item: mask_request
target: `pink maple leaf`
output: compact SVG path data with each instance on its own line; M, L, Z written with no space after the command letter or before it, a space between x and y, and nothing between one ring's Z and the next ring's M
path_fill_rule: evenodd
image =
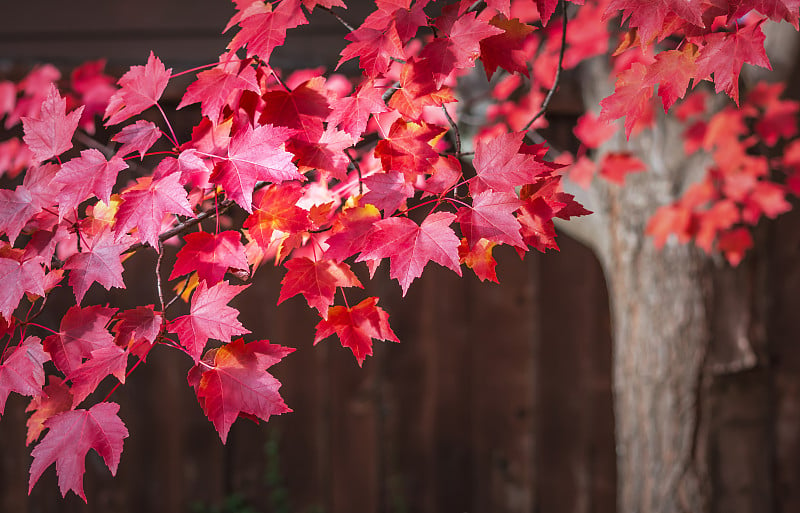
M221 281L228 268L244 270L249 269L244 247L241 242L241 234L237 231L230 230L214 234L203 232L188 233L184 238L186 245L177 253L177 259L169 278L171 280L185 274L197 271L199 278L213 285Z
M454 271L460 276L461 272L458 255L459 239L450 226L457 216L446 212L439 212L429 215L420 226L410 219L402 217L393 217L376 222L357 261L390 258L390 277L399 280L404 297L413 280L421 275L424 267L431 260Z
M170 77L172 69L166 69L161 60L155 56L151 50L146 66L134 66L119 79L118 83L121 87L111 98L105 111L106 126L117 124L140 113L156 104L165 89Z
M178 334L179 340L194 360L198 362L208 340L214 339L226 342L236 335L241 335L251 333L237 320L238 310L226 305L231 299L249 286L234 286L226 282L220 282L210 288L201 280L191 300L190 314L179 317L169 323L167 328L170 332Z
M25 134L23 139L33 153L34 157L40 162L59 155L72 147L72 136L77 127L84 107L80 107L66 115L66 99L61 97L55 85L51 84L48 90L47 95L42 102L40 111L37 116L23 117L22 121Z
M85 459L89 449L93 449L101 456L113 475L115 475L123 448L123 439L128 436L128 431L118 416L119 404L104 402L95 405L88 410L81 409L62 412L48 419L43 425L50 430L32 452L33 460L30 470L29 493L46 468L55 462L61 494L65 496L68 490L72 490L86 502L83 486L83 476L85 472Z

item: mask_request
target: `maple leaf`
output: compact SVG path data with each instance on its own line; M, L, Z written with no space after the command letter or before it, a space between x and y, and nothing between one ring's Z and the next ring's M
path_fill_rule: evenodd
M465 237L459 247L459 253L460 263L464 264L473 270L481 281L488 280L497 283L499 283L495 270L497 263L492 254L492 250L497 244L486 239L480 239L471 249Z
M362 249L375 223L381 220L381 214L374 205L366 204L365 205L346 208L339 214L333 228L333 234L325 241L329 246L325 253L325 257L336 260L341 261L358 252Z
M529 25L521 23L519 19L508 19L502 15L497 15L489 21L491 25L503 30L503 33L490 36L480 41L480 57L488 79L491 79L495 71L500 67L512 73L520 73L529 77L527 62L530 57L529 53L525 50L524 45L535 28Z
M434 72L429 61L411 58L402 66L400 78L400 88L395 91L388 102L388 106L396 110L407 120L420 121L425 111L425 107L434 106L440 106L445 103L457 101L448 87L442 87L440 83L435 80Z
M163 314L154 310L153 305L147 305L124 311L117 315L118 322L114 327L116 345L126 348L134 355L144 358L160 333L163 321Z
M40 339L36 337L27 337L25 340L7 354L0 364L0 416L3 415L6 401L10 392L15 392L22 395L36 397L40 395L45 382L43 364L51 359L45 352Z
M360 67L368 77L376 77L386 73L393 59L404 60L406 56L403 47L403 43L399 35L395 24L391 23L386 29L376 29L363 25L345 36L345 40L352 41L340 53L341 57L337 65L337 70L342 63L358 56Z
M293 155L284 150L283 145L295 130L269 125L259 126L254 129L248 124L233 136L227 149L227 156L221 158L225 159L216 165L210 179L212 183L220 184L231 198L249 213L252 213L252 194L256 183L261 180L279 183L286 180L304 179L292 162Z
M438 37L424 47L418 56L429 61L432 69L436 87L440 87L447 78L454 70L467 68L473 66L476 58L480 56L480 41L484 39L504 33L503 29L495 26L482 19L477 18L477 13L471 12L457 18L451 25L448 21L444 27L442 23L437 23L437 27L444 31L444 37Z
M387 313L377 305L378 297L368 297L352 308L341 306L333 306L329 308L326 318L319 322L316 328L315 345L336 332L343 347L349 348L361 367L366 357L372 355L372 339L400 342L389 326Z
M533 247L541 252L546 252L547 249L559 249L555 240L556 236L555 228L552 219L555 215L553 207L543 198L538 196L534 196L526 199L519 211L517 218L521 226L521 234L526 245Z
M208 340L213 339L225 342L236 336L250 333L237 319L239 311L234 308L227 306L228 302L240 292L250 285L234 286L226 282L220 282L209 288L205 281L201 281L192 297L189 315L181 316L170 322L167 327L170 332L178 334L181 343L196 362L198 362Z
M140 113L156 104L165 89L170 77L172 69L166 69L161 60L155 56L151 50L146 66L134 66L119 79L118 83L120 88L111 98L105 111L104 116L106 126L117 124Z
M637 27L641 40L648 44L656 37L660 35L666 19L671 14L677 15L687 22L698 27L704 27L702 16L702 9L700 0L610 0L603 16L604 21L614 16L618 10L623 10L623 21L627 19L630 27Z
M72 159L64 164L56 174L54 181L62 186L61 191L57 197L59 204L59 217L63 218L66 212L70 211L93 194L106 203L109 203L112 189L116 182L117 174L129 166L118 156L114 156L109 162L101 152L95 149L82 150L80 157Z
M502 134L497 137L478 141L473 162L477 176L470 181L470 191L473 195L489 189L498 192L514 193L515 187L535 181L538 176L551 172L561 166L546 162L537 156L520 152L524 133L520 132Z
M658 83L658 93L661 98L665 113L673 105L678 98L683 98L690 81L698 74L696 62L698 55L697 46L688 42L682 50L669 50L660 52L656 55L654 63L650 65L644 79L644 83Z
M110 345L91 351L89 358L72 371L66 378L72 383L73 406L77 406L94 391L100 382L108 375L113 375L123 384L125 383L128 352L116 345Z
M123 201L116 215L115 234L117 238L133 228L138 228L138 236L141 241L149 243L152 247L158 249L159 245L158 237L164 215L170 213L195 217L188 202L186 192L179 182L180 174L171 174L166 176L155 178L147 176L138 179L136 184L125 190L120 197Z
M384 171L400 171L413 179L419 174L429 173L433 171L432 165L439 159L439 154L433 149L433 144L446 132L445 128L423 122L419 123L410 123L400 118L392 124L387 138L380 140L377 144L375 150L375 156L380 158Z
M241 242L241 234L237 231L230 230L214 234L203 232L196 232L188 234L184 237L185 245L177 254L177 259L168 280L172 280L182 275L197 271L199 278L213 285L221 281L228 268L245 270L249 269L244 247Z
M101 456L112 475L116 474L123 447L123 441L129 433L118 416L119 405L112 402L102 402L86 410L81 409L62 412L48 419L43 425L50 430L32 452L33 460L30 470L29 493L46 468L55 463L58 476L59 488L63 497L71 489L86 502L83 486L83 476L85 472L85 459L89 450L93 449Z
M92 351L113 345L115 340L106 328L117 309L98 306L90 306L83 308L77 305L69 308L62 318L59 332L44 339L43 347L50 355L57 368L67 376L82 363L83 359L89 357Z
M240 338L219 348L208 351L201 362L189 371L189 383L194 387L199 402L206 416L211 420L218 432L223 443L225 443L231 426L240 415L252 416L267 421L270 416L291 412L278 393L281 383L265 370L277 363L295 349L272 344L265 340L246 343Z
M24 185L20 185L12 191L5 189L0 190L0 232L4 232L8 235L9 241L13 244L21 231L28 221L36 214L42 210L42 206L35 201L33 196L29 190Z
M748 26L740 27L733 33L713 33L705 36L705 45L701 48L697 61L697 77L708 77L712 72L714 76L715 91L718 93L724 90L734 101L738 107L739 102L738 81L742 66L745 62L772 70L764 48L765 36L761 28L763 20Z
M459 207L457 218L460 224L462 233L466 238L470 248L474 248L481 238L496 243L506 243L525 250L525 245L521 236L519 223L513 214L522 204L516 194L484 191L473 196L473 203L471 207Z
M331 111L326 120L329 125L336 126L357 139L365 131L370 114L387 113L388 109L383 99L384 90L376 88L374 80L367 80L361 84L355 92L351 95L332 100L330 105Z
M215 123L219 122L225 105L236 105L244 91L251 91L260 95L260 89L255 69L249 65L249 61L238 62L234 54L226 54L220 57L221 62L216 68L198 73L196 81L186 88L186 92L177 108L180 109L186 106L197 102L201 102L201 113ZM225 61L232 58L231 62Z
M573 131L576 136L583 144L589 148L595 149L599 147L610 139L616 131L618 127L600 121L596 115L589 111L580 116Z
M629 139L634 126L639 120L649 120L652 115L652 107L653 83L646 80L648 68L643 64L637 62L632 64L629 69L622 72L618 75L614 93L600 102L601 108L600 120L607 122L625 116L625 127L626 137Z
M26 292L41 296L46 294L43 286L45 278L44 271L38 258L20 261L10 258L0 257L0 313L6 320L10 319L23 296Z
M273 11L260 12L242 19L239 23L241 29L234 37L228 47L230 51L234 52L244 46L247 46L247 57L258 55L264 62L268 62L273 49L284 44L287 30L308 23L301 10L299 0L282 0Z
M289 91L280 90L267 92L262 96L265 103L263 110L259 118L259 124L281 126L296 129L291 134L302 141L313 142L319 139L323 132L323 122L331 112L327 96L329 94L325 87L325 78L317 76L306 81Z
M39 438L43 430L45 429L44 422L58 413L72 409L72 394L69 388L62 379L54 375L48 376L48 384L42 389L44 393L33 398L26 409L26 412L34 411L28 419L26 425L28 429L26 439L26 446Z
M299 184L293 183L282 185L273 185L259 192L254 202L254 212L243 222L243 227L247 229L249 234L261 247L266 248L270 245L273 233L276 230L289 234L302 232L311 228L311 223L308 211L298 206L297 203L304 193Z
M87 247L80 252L74 254L67 259L63 268L71 271L68 284L73 287L77 303L80 304L86 292L93 282L97 282L107 290L112 287L125 288L125 284L122 278L123 267L120 260L121 255L130 245L130 241L125 238L117 242L107 230L103 230L100 234L91 239Z
M284 265L288 271L281 282L282 286L279 298L278 304L298 294L302 294L310 306L317 309L324 319L327 315L329 306L333 304L335 294L337 287L356 287L363 288L363 286L347 264L325 259L315 261L305 257L299 257L288 261Z
M419 225L410 219L403 217L393 217L376 222L357 261L390 258L390 277L399 280L404 297L413 280L421 275L424 267L431 260L454 271L461 277L461 270L458 257L458 248L461 242L449 225L457 218L453 213L439 212L430 215Z
M387 217L397 210L406 200L414 195L415 190L412 184L408 183L403 173L396 171L391 171L384 173L379 173L366 177L362 181L370 190L363 196L363 202L375 205L378 209L383 210Z
M61 97L55 85L51 83L47 93L42 103L38 115L22 118L24 133L23 139L33 153L34 157L40 162L55 157L72 148L72 137L78 125L84 106L79 107L66 115L66 99Z
M646 166L642 161L632 154L627 152L619 153L605 153L600 164L600 175L610 181L619 185L624 185L625 177L630 173L641 172L646 170Z
M123 157L131 153L139 152L141 158L143 159L147 151L162 135L161 131L154 123L144 120L139 120L132 124L124 127L119 133L112 137L112 141L120 142L123 145L117 150L116 157Z

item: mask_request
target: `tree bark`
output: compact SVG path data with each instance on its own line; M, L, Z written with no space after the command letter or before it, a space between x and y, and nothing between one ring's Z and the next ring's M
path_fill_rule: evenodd
M681 126L667 116L661 116L654 128L627 141L618 138L601 150L631 150L648 166L648 173L628 176L624 188L596 180L591 189L580 198L596 214L573 227L578 236L594 248L604 268L609 289L612 316L615 418L617 442L618 504L619 513L659 513L764 512L775 511L772 483L773 454L768 360L763 325L766 298L762 287L766 274L757 255L732 270L720 257L709 257L695 247L671 241L658 251L644 233L646 224L657 208L678 198L687 185L703 174L704 162L699 158L687 159L682 152ZM595 105L611 92L603 89L608 72L593 62L582 77L587 105Z

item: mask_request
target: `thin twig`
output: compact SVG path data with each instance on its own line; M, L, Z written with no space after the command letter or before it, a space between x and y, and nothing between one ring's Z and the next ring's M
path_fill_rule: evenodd
M442 108L444 113L455 134L456 144L456 156L462 156L461 151L461 138L459 129L457 125L451 117L448 112L444 104L443 103Z
M348 31L352 32L356 30L356 29L343 19L339 14L335 12L330 8L318 4L318 7L334 16Z
M350 154L346 149L344 152L357 172L358 176L359 186L359 195L363 194L363 189L362 172L359 165L357 161L356 162Z
M163 312L164 306L163 294L162 287L161 270L161 266L163 255L163 244L159 239L157 250L158 254L155 271L157 289L159 301L159 310Z
M76 141L89 148L95 149L101 152L106 158L108 160L115 156L116 152L112 147L104 144L84 132L76 130L73 137ZM127 160L125 162L127 166L138 174L144 176L152 173L152 171L145 168L134 162Z
M525 126L522 130L523 132L527 132L535 121L544 114L558 86L560 77L563 67L563 60L565 51L566 41L567 22L568 20L566 4L562 2L562 32L561 45L559 55L558 64L553 84L545 98L539 111Z

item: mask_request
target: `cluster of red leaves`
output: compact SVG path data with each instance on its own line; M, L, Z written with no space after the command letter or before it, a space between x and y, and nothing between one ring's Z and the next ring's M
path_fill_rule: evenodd
M542 107L559 71L607 51L609 35L599 16L612 17L621 9L628 19L630 45L643 48L622 67L615 93L603 102L602 120L625 116L627 133L647 118L649 101L656 83L666 109L685 94L689 81L713 77L717 88L737 99L736 79L743 61L767 66L759 21L730 26L714 19L734 20L755 8L767 17L797 22L797 9L779 1L714 3L619 0L586 3L568 25L551 19L558 0L491 0L483 4L465 0L441 7L424 0L376 0L376 10L348 34L339 65L356 58L362 75L356 80L308 69L284 78L268 64L272 53L315 7L346 7L341 0L236 0L237 11L225 30L238 29L218 63L205 67L187 89L178 108L198 102L202 117L187 141L178 140L159 101L174 74L154 55L113 83L94 62L73 72L66 96L53 85L61 78L53 67L39 67L18 84L0 82L0 112L9 128L22 123L23 138L0 145L0 168L10 179L25 171L23 182L0 193L0 338L6 342L0 365L0 415L10 391L31 397L28 444L45 435L34 449L30 485L55 461L62 494L71 489L83 498L84 455L93 448L115 473L127 432L114 404L96 396L98 386L111 375L121 384L157 344L180 350L193 360L187 381L224 442L238 416L257 420L290 411L277 391L281 385L267 370L293 350L261 340L231 339L248 333L230 302L249 286L231 284L232 279L248 280L257 267L270 259L286 269L278 302L300 295L320 314L314 344L335 334L362 365L375 340L398 341L386 313L371 295L350 308L343 289L364 287L352 267L362 261L371 276L385 258L404 295L431 260L461 275L464 264L482 279L497 281L492 249L505 243L519 251L557 249L553 221L590 213L560 188L564 166L545 160L546 147L526 139L527 128L546 125ZM130 254L149 247L158 254L152 303L128 310L83 303L95 283L106 289L125 288L123 260ZM714 186L727 192L743 221L780 212L765 181L766 162L720 168ZM496 102L488 114L493 123L474 138L474 154L462 151L456 83L481 60ZM796 113L769 90L747 100L772 120L755 127L766 141L791 135L782 120ZM55 328L34 324L51 290L67 283L77 300ZM606 154L599 173L615 183L644 167L632 154ZM740 134L708 126L700 146L726 154L735 138L742 157L748 156ZM182 244L167 280L179 280L168 303L160 272L165 242ZM592 149L613 134L588 117L579 124L578 137ZM94 143L82 150L74 143L90 141L96 115L101 113L119 148ZM220 216L228 209L240 209L248 216L241 227L222 230ZM681 47L651 55L652 44L674 34L683 36ZM178 297L190 303L184 316L167 311ZM686 206L690 210L717 200L713 194ZM131 161L146 158L152 172ZM162 117L133 119L147 111ZM49 333L43 341L28 331ZM334 304L339 290L345 304ZM788 157L785 166L800 166Z

